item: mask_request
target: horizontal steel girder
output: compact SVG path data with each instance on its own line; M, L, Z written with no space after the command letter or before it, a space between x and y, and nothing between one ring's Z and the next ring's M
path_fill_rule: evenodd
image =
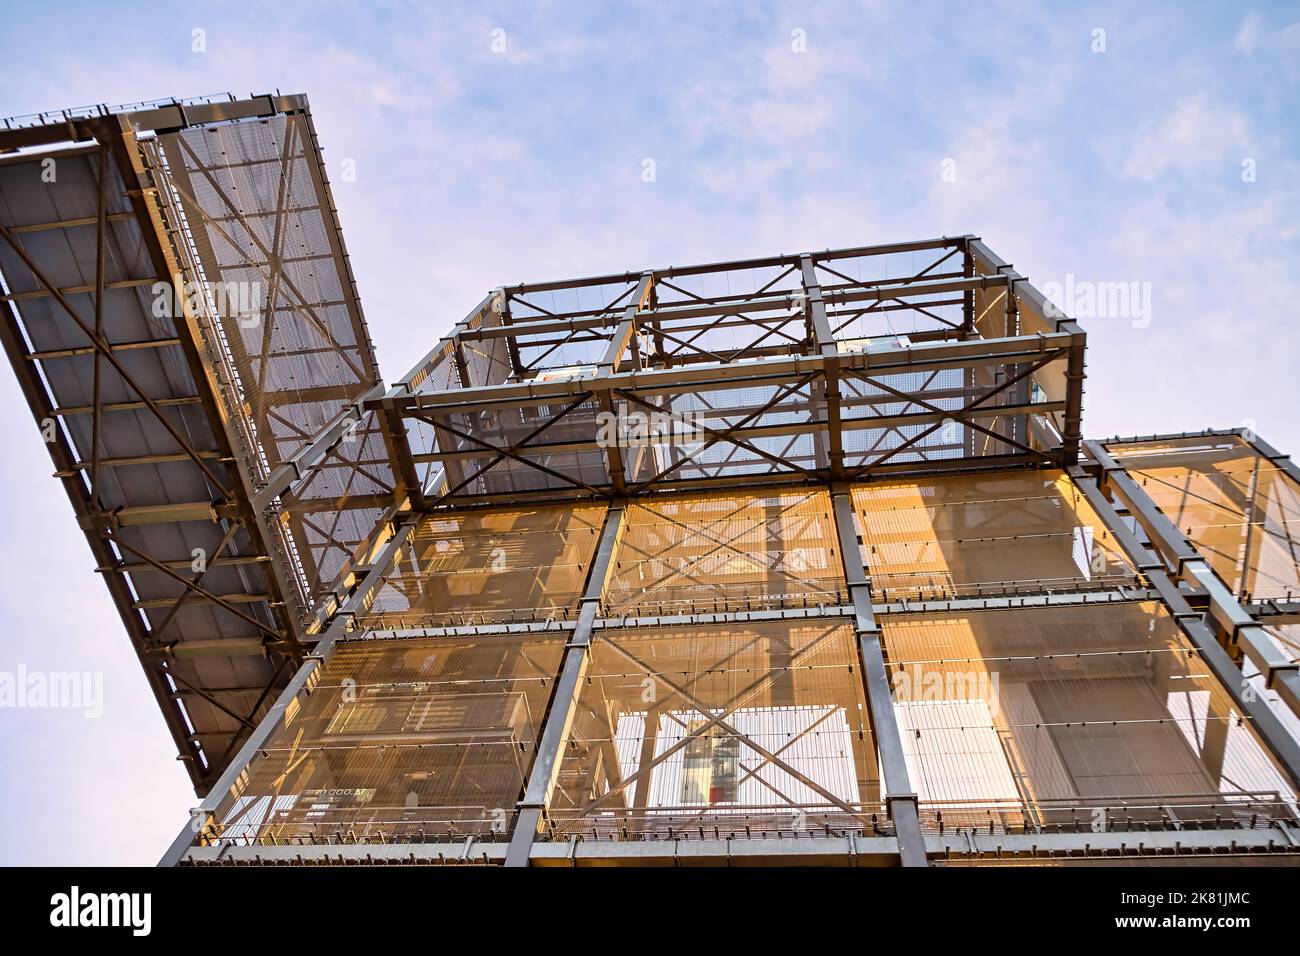
M1043 859L1061 862L1169 862L1203 859L1207 863L1226 857L1252 857L1266 863L1270 858L1300 855L1300 838L1293 827L1269 827L1117 832L1037 833L987 835L966 830L924 837L926 855L935 862L1017 863ZM892 836L812 835L805 838L732 838L728 839L534 842L528 859L531 866L898 866L898 844ZM179 861L189 865L502 865L508 845L469 838L458 842L252 845L190 847Z

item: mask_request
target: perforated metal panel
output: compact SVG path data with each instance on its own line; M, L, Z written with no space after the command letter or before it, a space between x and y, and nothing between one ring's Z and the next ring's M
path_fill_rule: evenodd
M842 619L804 624L776 622L719 627L608 629L600 632L577 704L572 740L560 767L548 838L662 839L695 835L788 834L863 829L872 815L881 816L881 787L851 629Z
M1135 571L1113 537L1065 474L1056 470L1025 470L978 475L878 482L854 487L853 499L861 524L867 562L871 569L874 589L884 598L948 597L1095 589L1135 583Z
M494 641L376 642L343 645L323 670L311 694L260 751L237 791L222 802L210 840L222 843L366 842L409 841L475 834L488 839L507 832L546 707L547 691L557 671L563 641L557 637L503 638Z
M572 616L589 570L605 510L603 505L571 508L552 507L523 510L500 510L427 516L414 533L409 550L388 574L366 616L358 624L359 628L391 629L456 624L544 620Z
M335 417L348 409L380 381L373 352L342 247L319 153L306 114L292 113L166 132L144 147L165 178L172 237L191 274L211 292L199 307L221 352L228 407L253 452L248 458L255 487L264 486L277 465L292 459ZM394 498L396 479L382 420L373 412L357 412L346 436L311 473L295 482L272 504L273 520L282 531L307 612L312 612L333 589Z
M1194 438L1116 445L1114 452L1148 496L1193 543L1231 590L1243 598L1254 600L1278 599L1291 600L1300 596L1300 486L1285 470L1233 435L1214 439Z
M1148 602L1117 605L1019 609L888 616L883 620L884 640L901 736L926 825L1003 830L1069 826L1132 828L1135 822L1163 826L1291 815L1296 795L1239 710L1164 609Z
M642 501L628 506L604 600L609 615L670 614L787 606L812 606L840 602L846 593L828 495L821 490L766 494L718 494Z

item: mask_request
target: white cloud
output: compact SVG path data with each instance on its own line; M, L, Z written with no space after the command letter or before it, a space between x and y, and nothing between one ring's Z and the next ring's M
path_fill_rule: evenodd
M1138 137L1129 153L1122 170L1126 176L1150 182L1172 171L1199 173L1226 166L1225 174L1232 175L1241 158L1253 155L1252 138L1248 116L1203 92L1199 92L1182 99L1161 122Z
M1251 12L1243 20L1234 39L1233 45L1236 50L1247 55L1253 55L1260 47L1265 29L1264 21L1257 13Z

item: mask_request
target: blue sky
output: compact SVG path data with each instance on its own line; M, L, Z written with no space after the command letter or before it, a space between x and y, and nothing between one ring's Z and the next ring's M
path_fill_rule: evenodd
M384 377L395 380L490 288L504 283L973 232L1036 284L1126 282L1150 289L1150 319L1083 318L1090 340L1084 427L1092 437L1249 424L1280 449L1300 452L1300 381L1294 373L1300 301L1300 4L1001 4L873 3L712 4L700 2L611 5L464 3L423 10L399 4L279 4L229 17L207 3L6 5L0 13L0 114L218 92L308 93ZM99 720L64 711L0 710L0 813L9 823L0 863L154 863L195 802L152 699L11 375L0 373L0 438L11 466L0 472L0 495L24 505L1 512L0 670L93 670L104 674L104 714ZM355 161L356 181L344 181L343 162Z

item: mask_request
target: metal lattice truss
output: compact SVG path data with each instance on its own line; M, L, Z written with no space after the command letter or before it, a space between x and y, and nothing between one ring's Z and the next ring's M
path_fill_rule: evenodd
M406 429L411 474L432 504L464 505L574 497L619 498L675 489L728 487L740 483L825 483L883 474L1032 463L1065 465L1078 458L1085 334L975 237L967 236L499 288L384 397L364 403Z
M202 801L165 862L349 860L545 864L714 862L923 864L1015 857L1294 854L1297 845L1300 472L1255 436L1233 431L1094 442L1081 440L1085 334L974 235L497 288L391 390L379 378L305 98L270 96L93 108L5 121L0 148L0 339ZM961 700L942 713L896 699L894 677L941 646L969 667L997 661L1034 714L996 726ZM1019 777L996 762L998 726L1017 749ZM1079 829L1080 813L1116 814L1119 832ZM1062 729L1069 754L1040 746L1045 722ZM1133 780L1160 798L1133 801ZM700 776L712 760L733 769Z
M383 394L304 97L258 97L100 107L8 120L0 131L0 336L57 469L197 789L203 793L229 762L351 590L407 497L392 469L393 443L382 418L358 407L363 399Z

